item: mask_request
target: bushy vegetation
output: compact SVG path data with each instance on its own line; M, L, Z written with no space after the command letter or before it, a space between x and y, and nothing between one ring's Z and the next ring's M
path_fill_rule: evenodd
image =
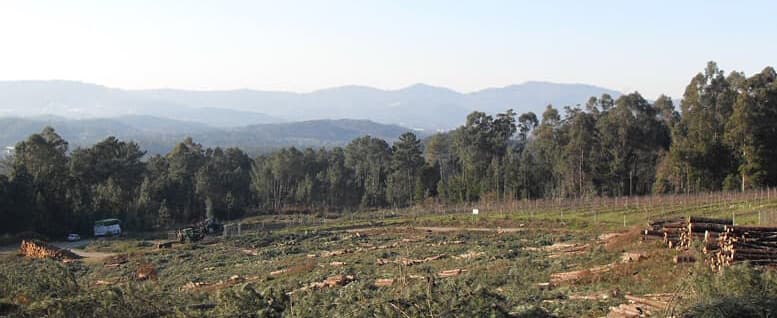
M748 264L740 264L727 268L720 273L712 273L704 268L697 268L690 277L684 281L683 299L677 305L682 317L695 318L751 317L774 317L777 313L777 274L772 270L752 267Z

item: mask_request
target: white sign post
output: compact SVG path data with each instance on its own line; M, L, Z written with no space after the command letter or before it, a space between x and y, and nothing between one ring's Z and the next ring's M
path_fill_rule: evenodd
M479 213L479 209L473 209L472 212L473 215L478 215Z

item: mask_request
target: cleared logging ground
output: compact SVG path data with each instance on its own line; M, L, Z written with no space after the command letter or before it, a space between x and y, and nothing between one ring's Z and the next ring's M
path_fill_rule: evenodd
M478 317L485 316L508 317L626 317L642 306L631 302L640 301L653 304L649 311L656 315L705 311L704 305L723 298L752 305L750 299L776 297L777 275L746 264L733 266L718 274L702 263L673 263L675 257L689 253L702 260L701 252L667 249L658 241L640 242L640 233L649 218L686 215L730 217L734 214L737 224L757 224L760 211L762 224L777 207L774 191L745 192L617 199L521 201L463 206L443 211L430 206L396 211L376 211L323 221L311 216L293 216L285 227L244 232L239 236L212 238L198 244L180 244L164 250L145 240L98 241L84 248L88 251L124 254L99 262L80 261L64 263L51 259L35 259L12 255L0 256L0 313L21 316L137 317L141 316L232 317ZM474 206L481 210L476 218L468 213Z

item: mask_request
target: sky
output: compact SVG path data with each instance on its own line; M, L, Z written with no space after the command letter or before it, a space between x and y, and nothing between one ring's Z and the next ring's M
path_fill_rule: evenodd
M303 92L344 85L364 85L393 90L421 82L465 92L532 81L592 84L626 92L638 91L650 99L663 93L679 99L692 76L703 70L707 61L714 60L725 71L738 70L750 75L776 62L777 1L455 1L393 0L250 1L70 0L66 1L0 0L0 80L75 80L128 89L165 88L211 90L243 88Z

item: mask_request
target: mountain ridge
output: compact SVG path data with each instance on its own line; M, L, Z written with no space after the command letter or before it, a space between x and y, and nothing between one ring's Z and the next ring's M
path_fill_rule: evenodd
M248 89L222 90L187 90L166 88L160 89L130 90L77 81L55 80L43 81L27 80L23 81L0 81L0 115L23 116L52 114L69 118L96 118L126 115L147 115L198 122L224 128L270 123L339 118L365 119L384 124L395 124L432 131L452 129L462 124L468 113L477 110L493 114L511 108L520 113L531 111L540 114L549 103L559 107L584 103L591 96L599 96L604 93L618 97L621 92L588 84L529 81L519 84L487 88L467 93L459 92L445 87L416 83L397 89L384 89L358 85L339 86L304 93Z

